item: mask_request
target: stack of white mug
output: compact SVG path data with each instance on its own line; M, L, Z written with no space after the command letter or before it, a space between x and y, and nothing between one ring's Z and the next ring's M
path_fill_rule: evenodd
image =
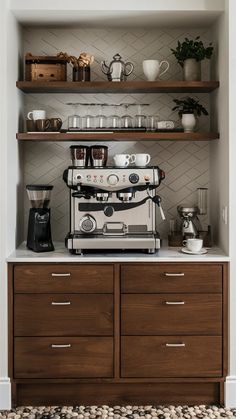
M151 157L149 154L141 153L137 154L130 154L132 155L126 154L116 154L114 157L115 166L120 167L126 167L130 165L128 164L135 164L135 166L140 167L146 167L150 161Z

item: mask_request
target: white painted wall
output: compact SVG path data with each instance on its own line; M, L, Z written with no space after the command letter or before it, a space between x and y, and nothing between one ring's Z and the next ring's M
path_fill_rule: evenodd
M228 208L229 198L229 140L228 117L229 84L228 73L228 19L227 13L223 13L217 21L213 28L213 36L215 49L216 49L213 61L211 66L212 70L212 79L220 80L220 89L211 94L211 111L212 115L211 119L212 127L212 131L220 131L220 140L212 142L210 146L210 196L211 208L210 218L212 226L214 226L213 233L214 240L228 255L229 249L229 224L224 223L222 217L222 211L225 206Z
M19 26L14 16L7 8L7 0L1 1L0 27L0 43L2 60L0 65L1 73L0 79L1 103L0 129L1 141L0 166L0 186L1 190L0 217L1 221L0 240L0 269L1 281L0 304L0 409L6 408L10 408L10 385L8 377L7 336L7 274L5 261L6 257L15 247L21 241L21 237L15 232L20 232L18 217L18 208L23 208L19 203L18 196L23 195L19 193L20 183L19 151L17 142L15 136L18 126L19 110L21 106L21 94L15 89L15 83L18 78L19 61L23 57L19 57L20 45L20 37Z
M0 226L0 273L1 281L0 304L0 408L8 408L10 405L10 386L8 378L7 359L7 291L6 268L5 260L6 250L6 241L7 227L6 223L7 209L6 201L7 197L6 172L7 172L7 120L6 122L7 115L6 102L7 92L6 79L7 65L6 60L2 60L0 67L0 84L1 100L0 105L1 109L0 114L0 142L1 146L0 159L0 219L2 220ZM2 0L1 4L0 23L0 48L2 57L6 57L6 46L7 32L6 27L7 5L6 0Z
M229 243L231 259L230 270L230 350L230 369L229 371L230 375L227 380L226 391L226 402L228 406L236 407L236 248L235 244L236 224L236 151L235 130L236 110L235 106L236 90L236 80L235 76L236 62L236 52L235 48L236 30L235 24L236 8L236 4L235 0L228 0L227 5L229 12L229 170L230 176L229 189L230 203L229 212L230 228Z

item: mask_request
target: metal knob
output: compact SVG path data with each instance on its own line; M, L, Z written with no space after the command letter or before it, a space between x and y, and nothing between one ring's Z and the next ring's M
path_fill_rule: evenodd
M107 180L108 184L113 186L117 184L119 181L119 177L115 174L110 174L107 178Z
M87 214L86 215L82 217L79 223L80 230L84 233L89 233L93 232L96 228L96 220L91 215Z
M104 209L104 213L107 217L111 217L112 216L114 212L114 208L111 206L106 206Z

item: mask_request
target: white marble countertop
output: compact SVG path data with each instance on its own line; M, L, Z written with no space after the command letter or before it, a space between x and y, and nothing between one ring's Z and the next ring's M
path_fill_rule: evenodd
M83 263L88 262L228 262L230 259L220 248L216 247L209 249L207 253L203 255L191 255L182 253L180 248L170 248L164 245L154 254L147 254L140 252L127 253L123 252L108 253L104 252L86 254L82 255L72 255L65 247L64 243L60 242L54 242L55 251L42 253L36 253L27 249L25 243L23 243L7 258L7 262L49 262L47 263L60 262L79 262Z

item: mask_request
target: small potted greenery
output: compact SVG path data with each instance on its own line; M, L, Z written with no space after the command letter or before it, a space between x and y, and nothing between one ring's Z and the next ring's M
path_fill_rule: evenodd
M181 122L184 129L184 132L192 132L196 124L196 116L207 115L208 115L208 111L199 102L199 100L195 100L194 98L190 97L185 97L181 99L173 99L176 105L171 109L174 111L178 111L178 113L181 118Z
M183 68L184 80L189 81L194 81L201 80L201 61L205 59L210 59L213 52L213 48L212 43L205 47L203 43L200 39L200 36L195 37L197 38L191 40L187 38L181 43L179 40L176 49L170 49L178 62Z

